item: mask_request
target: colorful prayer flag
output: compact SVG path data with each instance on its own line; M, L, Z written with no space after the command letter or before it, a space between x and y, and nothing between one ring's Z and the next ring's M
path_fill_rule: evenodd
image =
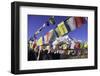
M49 31L50 35L49 36L49 43L52 44L52 43L57 37L57 36L54 30L53 29Z
M53 25L55 24L54 16L53 16L49 18L49 23Z
M82 26L83 23L84 25L85 19L84 17L74 17L75 18L76 26L77 28L78 26L78 28Z
M74 30L76 29L76 23L74 17L70 17L66 22L66 25L67 23L70 28L72 32Z
M40 37L37 42L38 47L39 46L43 44L42 37Z
M33 41L30 40L29 43L29 49L33 49Z
M51 40L52 42L55 41L56 37L57 39L57 35L54 29L52 32Z
M62 45L63 49L67 49L67 44L64 44Z
M48 31L44 37L44 41L45 45L47 43L49 43L49 39L50 33Z
M62 36L67 33L68 33L68 31L66 27L65 26L64 22L62 20L62 22L58 24L58 28L60 32L61 36Z
M67 23L66 19L64 22L66 29L67 27L68 32L72 31L71 30L68 24Z
M87 49L88 47L88 45L86 41L84 44L84 48Z
M56 27L55 31L57 32L58 36L61 36L61 33L58 27Z
M53 35L54 31L52 30L51 30L47 33L46 34L44 37L44 43L51 43L49 42L53 40Z
M33 45L33 50L37 45L36 40L34 40Z

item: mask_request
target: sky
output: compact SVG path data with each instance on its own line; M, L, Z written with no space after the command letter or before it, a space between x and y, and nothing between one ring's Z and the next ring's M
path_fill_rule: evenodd
M40 27L52 16L49 16L45 15L47 16L41 15L29 15L27 16L28 18L28 41L30 39L39 28ZM87 41L88 37L88 23L86 22L79 28L77 28L77 29L73 31L68 33L68 34L70 37L78 40ZM37 35L37 39L39 39L42 35L42 37L48 32L52 29L55 29L57 25L58 24L62 21L64 21L65 20L67 16L54 16L55 22L56 22L55 25L51 25L45 28Z

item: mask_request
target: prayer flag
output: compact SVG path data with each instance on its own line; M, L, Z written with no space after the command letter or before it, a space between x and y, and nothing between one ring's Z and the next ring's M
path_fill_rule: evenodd
M68 23L68 27L69 26L71 31L75 30L76 28L76 23L74 17L70 17L66 22L67 25Z
M64 22L62 20L62 22L58 24L58 28L60 32L61 36L62 36L67 33L68 33L68 31L66 27L65 26Z
M49 23L53 25L55 24L54 16L53 16L49 18Z
M85 18L83 17L73 17L75 18L76 26L77 27L79 28L80 27L84 24L85 20Z
M43 44L42 37L40 37L37 42L38 47L39 46Z

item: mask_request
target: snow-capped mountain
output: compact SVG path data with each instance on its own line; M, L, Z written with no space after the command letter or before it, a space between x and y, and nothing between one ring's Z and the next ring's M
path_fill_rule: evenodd
M61 42L63 42L67 44L70 44L75 41L69 36L67 35L62 37L56 38L56 39L53 43L53 45L55 45Z

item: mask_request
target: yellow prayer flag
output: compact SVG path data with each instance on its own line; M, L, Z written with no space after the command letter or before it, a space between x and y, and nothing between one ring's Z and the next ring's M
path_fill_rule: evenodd
M68 31L66 27L65 26L64 22L62 21L59 25L58 23L58 28L61 34L61 36L65 34L66 33L68 33Z
M67 49L67 44L64 44L62 45L63 49Z
M58 27L55 29L59 37L60 35L61 37L61 33Z
M32 49L33 49L33 42L31 41L29 41L29 48Z
M38 47L39 46L43 44L42 39L42 37L40 37L37 42Z

